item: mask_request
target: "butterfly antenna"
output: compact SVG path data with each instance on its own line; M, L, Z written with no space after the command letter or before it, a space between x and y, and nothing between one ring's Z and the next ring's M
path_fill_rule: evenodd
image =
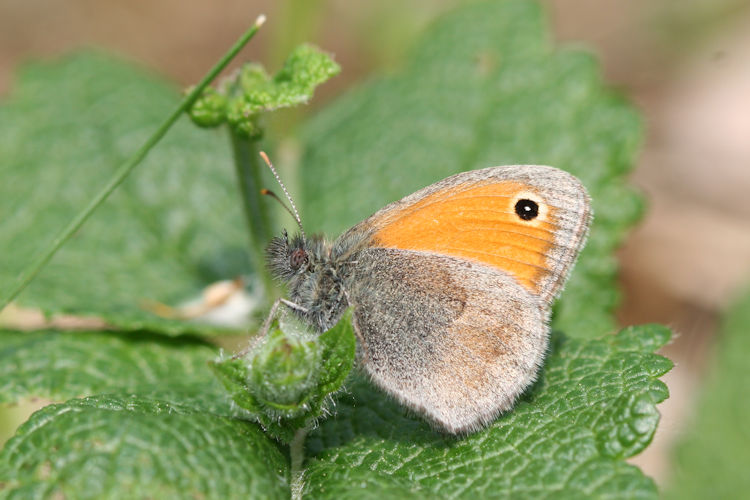
M293 211L285 204L283 200L278 197L274 192L266 188L260 190L261 194L272 198L275 200L296 220L296 217Z
M261 191L262 194L271 196L279 201L285 208L295 219L299 227L302 236L305 240L306 237L299 214L293 200L277 172L273 166L265 152L261 151L259 154L272 172L277 181L281 187L285 195L291 206L291 211L272 191L265 189Z

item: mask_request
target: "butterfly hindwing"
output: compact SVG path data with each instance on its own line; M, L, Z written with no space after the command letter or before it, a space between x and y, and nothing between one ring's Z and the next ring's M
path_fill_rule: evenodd
M546 311L538 307L538 300L512 279L494 269L452 257L392 249L371 248L359 253L353 275L357 277L347 284L350 303L354 306L353 323L361 344L362 364L375 383L400 401L452 433L475 430L490 421L500 412L510 408L517 397L533 379L543 359L547 344Z

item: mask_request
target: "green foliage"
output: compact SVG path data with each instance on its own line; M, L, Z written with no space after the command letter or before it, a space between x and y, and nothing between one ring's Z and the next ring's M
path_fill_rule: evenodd
M215 127L227 121L235 133L250 138L259 138L264 131L258 122L264 112L290 107L309 102L316 87L340 72L340 68L329 55L310 45L301 45L292 52L279 72L271 78L261 65L253 63L247 64L241 68L235 76L226 80L216 89L208 89L196 103L189 114L197 125L205 127Z
M48 406L33 415L7 444L0 454L0 495L4 498L217 498L289 498L289 468L283 452L256 424L207 412L187 404L171 403L138 395L100 395Z
M449 175L466 170L504 164L548 164L571 172L580 178L592 196L595 216L590 238L556 313L554 325L572 335L594 337L615 328L611 313L618 300L615 283L616 263L613 252L641 211L641 201L625 183L640 139L640 122L634 111L602 86L594 58L578 51L553 49L547 37L538 3L522 0L476 2L445 17L424 35L402 73L371 82L335 102L308 124L304 137L305 149L300 168L302 195L300 206L307 229L335 235L387 204Z
M125 334L92 331L72 332L54 332L50 331L20 332L0 330L0 403L12 403L31 397L60 401L76 397L115 392L148 395L179 403L189 395L202 398L196 404L211 411L229 415L233 414L229 401L221 395L221 386L207 374L206 363L218 355L215 347L203 341L186 337L179 340L160 335L143 332Z
M289 467L281 449L255 424L247 421L234 409L218 382L210 374L205 363L218 355L215 347L196 339L174 338L147 333L117 334L110 332L0 332L0 401L15 402L22 398L41 397L56 400L83 397L44 408L19 429L0 454L0 497L21 498L64 496L74 498L132 497L195 496L209 498L261 494L271 497L288 497Z
M671 368L672 362L652 352L668 341L670 334L665 327L645 326L625 329L615 336L585 341L557 335L542 377L513 410L500 418L486 430L463 438L453 438L440 435L361 381L352 385L350 395L340 398L336 416L325 421L308 440L309 456L305 492L317 498L335 498L338 490L330 488L333 481L353 485L371 470L367 489L372 494L382 485L384 492L398 491L406 498L416 489L426 496L490 498L541 497L566 498L656 498L655 485L635 467L625 464L622 459L638 453L651 441L659 418L654 405L668 397L667 387L658 378Z
M200 295L202 288L216 281L250 273L246 252L247 238L243 229L239 192L233 181L231 153L223 136L198 130L186 118L178 122L138 169L60 251L17 300L20 306L36 307L49 314L60 313L100 317L117 328L132 330L151 328L164 332L214 332L217 328L160 318L142 307L145 300L156 300L173 306ZM124 158L137 149L178 102L176 89L162 80L99 53L81 53L52 64L29 64L21 73L8 100L0 106L0 215L0 291L3 297L32 256L50 243L57 233L93 197Z
M227 107L227 96L212 87L208 87L204 91L202 95L197 99L189 111L189 115L193 122L200 127L211 128L218 126L226 121Z
M730 310L725 319L719 340L719 344L698 402L697 413L686 429L684 436L675 451L673 476L666 497L676 499L739 498L750 492L750 435L747 430L750 417L750 401L747 396L750 385L750 366L746 360L750 348L750 292Z
M655 498L655 484L625 460L649 444L659 419L655 407L668 393L658 379L672 364L652 352L668 341L669 331L657 326L633 327L610 337L615 297L613 249L641 209L639 200L623 183L639 137L639 122L630 108L602 88L593 60L579 52L554 50L547 40L537 4L511 0L470 4L445 17L426 35L402 73L368 83L339 100L306 126L302 162L303 216L311 228L339 232L388 202L460 170L507 163L547 163L570 170L584 181L594 198L596 220L588 247L557 311L552 347L540 378L515 407L484 430L465 437L442 436L356 375L346 381L356 346L348 319L312 341L274 332L245 358L214 362L218 350L201 338L174 334L214 332L206 326L158 318L139 305L146 298L176 305L215 281L252 273L240 210L261 175L250 168L239 190L233 184L228 140L180 122L137 171L62 250L18 300L21 305L106 319L115 332L0 332L0 402L11 403L36 397L61 401L34 414L0 452L0 497L287 497L292 485L311 497L408 498L505 496ZM178 98L173 88L141 71L99 55L85 53L54 64L28 66L0 113L0 176L0 249L0 283L4 288L37 250L88 200L122 158L138 146ZM258 145L253 130L258 112L307 100L316 85L338 71L325 54L303 46L272 79L259 66L247 66L235 81L237 93L211 90L192 110L192 118L207 126L249 118L241 141L237 127L231 132L236 156L250 158ZM302 450L284 443L317 422ZM259 232L251 232L251 248L260 248ZM344 387L334 406L330 394Z
M206 333L219 329L162 318L145 309L144 304L152 300L175 305L198 296L203 288L215 281L253 273L246 250L248 241L243 229L239 192L233 180L231 153L223 136L199 131L183 120L174 127L141 166L99 210L76 236L68 242L18 300L20 305L40 308L46 313L64 313L98 317L122 329L154 328L161 331ZM85 206L124 158L137 149L179 100L174 88L159 79L99 54L80 54L53 65L29 65L20 76L10 100L0 108L0 155L4 160L0 166L0 213L9 214L0 218L0 254L4 255L0 271L0 293L4 294L33 255L49 244L58 231ZM239 102L253 102L252 119L257 120L262 111L295 105L310 98L315 87L339 69L327 55L305 45L295 50L281 71L271 80L260 82L254 90L249 80L240 78L243 93L223 106L231 108ZM199 111L204 123L215 119L216 109L223 108L215 91L200 101Z
M444 437L359 379L352 380L335 408L335 415L322 423L309 438L305 493L324 498L366 483L367 494L396 495L425 494L510 496L529 492L574 497L654 498L654 483L621 459L639 453L650 441L659 418L654 406L667 396L666 386L656 379L672 367L670 361L651 353L667 341L670 333L660 326L627 328L615 336L585 341L556 336L543 376L515 408L484 431L462 438ZM198 342L191 346L167 337L85 333L3 333L2 367L3 393L61 398L104 392L114 393L47 407L26 423L0 453L0 476L5 482L3 494L52 496L57 491L73 497L85 486L92 496L117 496L122 484L168 494L182 490L217 499L235 491L287 491L288 464L272 441L228 405L219 387L200 365L216 351ZM351 360L352 335L345 321L323 337L321 359L326 359L331 372L320 372L319 393L337 388ZM54 350L60 351L57 359L45 359ZM45 375L28 376L35 369ZM84 358L95 358L89 368Z
M327 411L326 403L331 403L329 395L339 390L353 366L356 346L349 312L334 327L313 340L303 340L277 329L271 332L248 352L241 357L222 360L210 365L238 406L250 412L266 431L286 442L291 442L297 430L308 426Z

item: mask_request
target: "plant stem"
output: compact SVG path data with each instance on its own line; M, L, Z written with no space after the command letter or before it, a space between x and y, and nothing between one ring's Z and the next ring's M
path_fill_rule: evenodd
M304 471L303 467L304 457L304 447L306 436L308 432L309 428L301 428L296 431L290 444L291 478L291 496L292 500L301 500L302 496L302 492L304 485Z
M117 170L109 181L91 201L85 209L74 217L52 242L21 274L17 280L15 286L7 296L1 299L0 310L4 309L10 302L18 296L71 236L81 228L91 215L125 179L130 173L146 156L149 152L161 139L178 118L190 107L212 81L253 37L265 21L265 16L259 16L253 25L246 31L220 60L192 90L186 95L175 109L151 136L141 148L123 164Z
M270 240L272 233L268 205L261 200L262 178L262 172L265 167L261 162L259 142L236 133L229 127L237 176L243 203L244 212L250 235L250 251L253 268L259 277L265 290L265 298L272 299L274 291L274 283L265 265L264 252L264 245Z

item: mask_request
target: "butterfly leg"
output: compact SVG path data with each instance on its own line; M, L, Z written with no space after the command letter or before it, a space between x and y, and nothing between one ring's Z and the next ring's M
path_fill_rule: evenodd
M361 349L362 359L366 363L369 359L369 355L366 342L362 335L360 330L357 325L355 316L352 316L351 320L356 339L357 339L359 348ZM349 293L347 289L341 288L348 304L353 304ZM358 261L351 261L352 263L356 263Z
M266 337L273 321L279 311L279 308L283 305L290 309L299 311L305 313L309 310L293 302L283 298L278 298L273 304L265 321L261 329L249 346L233 356L232 359L237 359L245 356L255 345L257 341Z
M308 309L284 298L278 298L273 304L260 332L259 338L260 336L262 338L266 336L275 317L278 313L280 306L283 305L293 310L296 310L302 313L308 313Z

